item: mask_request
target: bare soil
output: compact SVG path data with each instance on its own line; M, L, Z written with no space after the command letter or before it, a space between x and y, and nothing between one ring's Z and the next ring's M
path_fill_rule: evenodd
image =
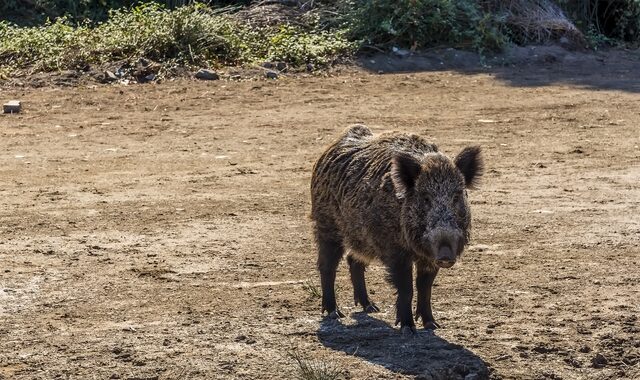
M640 379L640 100L637 71L626 61L593 61L590 65L570 66L542 62L534 66L480 71L427 71L378 75L375 70L347 70L329 77L282 77L276 81L177 81L158 84L1 89L0 100L22 99L24 113L0 116L0 379L285 379L297 377L298 366L290 354L337 371L341 379ZM325 146L349 124L365 123L376 132L399 130L417 133L437 143L446 154L453 155L468 144L482 145L487 168L480 190L470 192L473 216L473 238L462 262L438 275L434 292L434 312L443 329L405 339L394 325L394 295L381 266L374 263L367 273L372 298L383 311L366 316L354 305L345 263L340 266L338 299L347 317L340 322L322 319L309 214L310 168Z

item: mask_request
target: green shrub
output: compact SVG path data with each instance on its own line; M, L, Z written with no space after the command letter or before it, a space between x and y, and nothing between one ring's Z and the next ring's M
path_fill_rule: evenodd
M121 60L133 62L143 57L157 62L191 66L235 65L265 60L284 60L295 66L307 63L330 64L336 57L351 54L353 45L339 32L331 33L312 29L308 30L288 25L260 30L253 30L233 16L232 11L227 8L215 10L205 5L198 3L170 10L156 3L147 3L128 9L111 10L107 21L92 25L87 22L74 26L64 17L37 27L19 27L0 21L0 68L29 68L34 71L45 71L81 68L91 64L99 64Z
M160 63L163 67L240 65L265 60L286 62L293 66L303 66L307 63L328 65L361 49L372 46L385 49L395 46L416 49L437 46L449 46L471 49L481 52L499 50L509 41L518 43L545 42L567 35L578 42L584 37L565 14L585 18L580 26L593 46L622 39L636 43L640 37L640 0L618 0L600 13L595 2L584 0L489 0L480 2L471 0L318 0L310 11L303 12L296 8L250 8L251 12L279 21L258 27L242 18L241 8L219 8L189 0L160 0L145 2L134 0L8 0L0 4L0 10L18 12L25 9L26 2L66 11L69 15L31 27L22 27L0 20L0 75L5 76L13 70L22 69L41 71L76 69L118 61L133 63L143 57ZM101 11L107 12L104 21L83 20L89 13ZM209 3L244 3L248 0L220 0ZM116 8L123 4L139 4L128 8ZM558 6L558 1L564 7L565 13ZM273 13L260 13L265 9Z
M351 39L360 41L364 45L395 45L418 48L443 45L452 46L498 48L505 42L497 26L492 25L493 21L492 16L484 13L475 0L348 0L340 4L341 13L345 15L344 22L349 30Z
M640 0L611 0L607 1L587 0L557 0L558 5L562 7L570 16L574 22L585 34L588 40L594 47L603 44L613 44L624 42L633 45L637 45L640 41Z
M266 57L268 60L279 61L285 61L297 66L307 63L312 63L324 65L332 63L331 61L338 56L345 55L351 52L355 51L355 44L348 42L343 31L337 31L332 33L323 31L311 33L305 31L299 28L288 25L283 25L274 33L270 35Z

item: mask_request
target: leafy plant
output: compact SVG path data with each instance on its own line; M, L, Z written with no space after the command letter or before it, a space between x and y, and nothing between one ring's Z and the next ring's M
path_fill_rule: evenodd
M353 45L339 32L333 33L284 25L276 28L252 29L234 16L235 8L224 8L214 9L202 3L196 3L171 10L151 1L128 9L123 8L109 11L108 20L94 25L88 22L73 25L68 18L64 17L37 27L20 27L0 21L0 67L19 69L28 68L33 71L45 71L82 68L88 65L119 61L135 62L140 58L150 59L157 62L191 66L206 66L235 65L265 60L284 60L295 66L310 63L324 65L332 63L337 57L353 53Z
M340 11L343 15L343 23L349 31L350 38L359 41L364 45L397 45L417 48L446 45L474 47L481 45L486 48L500 48L503 42L500 31L490 24L495 20L490 16L484 13L476 1L468 0L349 0L342 3ZM482 21L482 33L478 34L478 29Z
M288 25L282 25L276 32L270 35L266 58L270 60L284 61L289 62L294 65L301 65L307 63L313 63L325 65L329 63L338 56L347 54L355 51L355 45L347 40L344 31L337 31L332 33L323 31L310 33L299 28Z

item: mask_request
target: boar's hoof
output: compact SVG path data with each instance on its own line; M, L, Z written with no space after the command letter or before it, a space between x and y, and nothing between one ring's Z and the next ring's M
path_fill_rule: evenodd
M437 322L430 318L421 317L418 313L415 318L416 321L421 318L422 318L423 322L424 329L427 330L434 330L441 327Z
M430 311L428 314L427 313L428 317L424 314L417 311L415 317L416 322L420 319L424 320L423 321L423 325L425 330L434 330L442 327L436 322L435 322Z
M434 321L423 321L423 325L425 330L434 330L441 327L440 326L440 325Z
M417 335L417 331L415 326L410 325L406 325L401 327L401 333L403 337L413 337Z
M337 309L328 314L328 318L333 319L335 319L344 318L345 316L342 312Z
M380 310L374 303L370 303L370 304L363 308L365 313L373 313L380 312Z

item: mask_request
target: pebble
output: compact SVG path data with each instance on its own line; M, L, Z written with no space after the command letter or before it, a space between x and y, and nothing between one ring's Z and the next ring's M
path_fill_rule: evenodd
M201 69L195 74L195 78L203 80L217 80L220 78L218 74L214 71L207 69Z
M401 58L405 58L410 56L411 54L412 53L408 50L395 47L393 47L392 50L393 54L398 57Z
M274 71L267 71L266 74L265 74L268 79L276 79L278 78L278 74Z
M113 82L118 81L118 76L117 78L116 74L111 71L105 71L104 74L103 78L104 82Z
M595 355L595 356L592 360L592 367L595 368L601 368L605 366L608 362L608 360L601 354L599 353Z
M585 345L581 347L578 351L582 353L588 353L592 350L591 349L589 346Z

